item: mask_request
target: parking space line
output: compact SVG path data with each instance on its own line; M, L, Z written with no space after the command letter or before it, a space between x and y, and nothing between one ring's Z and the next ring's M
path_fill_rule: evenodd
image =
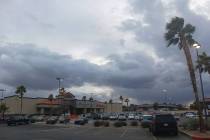
M124 137L124 136L128 130L129 129L125 129L124 131L120 136L120 137Z

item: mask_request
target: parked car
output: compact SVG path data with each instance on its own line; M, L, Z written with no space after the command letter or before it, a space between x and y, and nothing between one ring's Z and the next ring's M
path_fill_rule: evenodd
M57 123L58 119L58 116L52 116L47 119L46 124L53 124Z
M118 115L114 113L112 113L111 115L110 113L109 119L112 120L117 120L118 119Z
M152 121L153 116L151 115L143 115L142 117L141 126L144 128L149 128Z
M88 118L84 117L79 117L81 118L77 120L73 123L75 124L80 125L86 125L84 124L88 123Z
M137 113L134 117L135 120L140 120L140 115L138 114Z
M70 121L68 117L67 116L63 116L63 115L58 118L59 123L68 123Z
M109 114L107 113L103 113L102 116L102 120L108 120L109 118Z
M10 116L7 120L7 124L8 126L13 125L28 124L29 124L29 120L28 117L21 115L13 115L15 116Z
M82 115L79 117L79 120L81 120L85 122L85 123L89 123L88 122L90 118L88 116Z
M93 119L96 120L101 119L101 118L100 114L96 113L93 113L92 116Z
M121 121L126 121L126 115L122 113L118 115L118 120Z
M128 117L129 120L134 120L135 119L135 115L133 114L129 114Z
M196 113L192 112L187 112L183 115L187 118L196 118L197 114L196 116Z
M150 131L154 134L152 135L156 135L160 133L174 133L172 134L177 135L178 133L177 123L175 117L173 115L169 114L157 114L153 116L152 123L150 125Z

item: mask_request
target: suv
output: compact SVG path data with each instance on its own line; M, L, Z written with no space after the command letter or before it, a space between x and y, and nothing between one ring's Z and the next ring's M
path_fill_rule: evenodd
M177 124L176 120L174 116L170 114L156 114L155 116L154 114L152 121L150 125L150 129L149 127L150 131L154 134L152 135L157 135L157 134L162 132L165 133L163 132L168 133L173 133L174 135L178 135L178 131Z
M15 115L8 118L10 119L7 120L7 124L8 126L12 125L25 124L29 124L30 121L29 120L27 116L19 115Z

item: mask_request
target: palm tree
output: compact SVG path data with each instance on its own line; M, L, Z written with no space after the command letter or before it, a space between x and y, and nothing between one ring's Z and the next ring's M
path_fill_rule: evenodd
M1 103L0 106L0 113L2 113L3 121L5 117L5 114L4 116L5 112L9 110L9 106L8 108L5 103Z
M124 99L121 95L119 98L122 103L123 106L123 101Z
M125 101L127 104L127 109L128 111L128 106L129 100L130 99L126 98Z
M20 97L21 101L21 107L20 114L22 114L23 101L22 103L22 101L24 93L26 93L26 89L25 86L21 85L17 87L16 90L16 95L17 93Z
M197 65L196 67L197 69L200 68L201 72L208 72L209 75L210 73L210 56L206 56L208 55L204 52L202 54L198 56Z
M109 103L111 106L111 113L112 111L112 106L113 100L111 99L110 98Z
M50 100L50 106L51 104L50 109L50 115L52 115L52 103L54 98L53 94L50 94L48 97L49 102Z
M197 104L199 117L200 127L201 132L203 129L203 122L202 113L199 101L198 90L196 80L195 72L194 68L190 51L189 46L190 45L191 45L195 42L193 38L192 39L192 35L195 31L195 27L190 24L186 24L184 23L184 19L179 17L174 17L168 24L167 22L166 28L167 32L165 34L165 39L168 43L168 47L172 45L178 45L180 49L183 49L186 59L188 67L188 71L189 71L192 84L195 98Z

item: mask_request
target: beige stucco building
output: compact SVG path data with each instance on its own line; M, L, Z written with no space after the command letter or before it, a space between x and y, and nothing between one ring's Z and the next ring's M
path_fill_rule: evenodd
M122 112L122 103L105 103L104 106L104 112L109 112L107 113L116 112Z
M42 101L46 99L44 98L35 98L27 97L23 97L22 102L23 107L22 108L22 113L25 114L36 114L37 112L37 106L36 108L37 103L41 102ZM21 102L20 98L16 95L11 96L5 97L3 101L2 102L6 104L9 108L9 111L8 109L7 114L19 114L21 111Z
M64 95L62 99L61 96L58 96L50 102L48 98L39 98L23 97L22 102L23 100L22 109L22 114L47 114L51 113L51 109L53 109L53 113L56 114L61 114L64 110L66 113L77 114L87 113L96 112L94 113L101 112L122 112L122 104L120 103L111 103L113 104L101 102L94 100L93 101L87 100L81 100L75 99L73 95L68 94L69 99L64 97ZM5 113L8 114L17 114L21 113L21 101L18 95L12 95L14 96L9 96L4 98L2 101L4 103L9 107L9 110Z

